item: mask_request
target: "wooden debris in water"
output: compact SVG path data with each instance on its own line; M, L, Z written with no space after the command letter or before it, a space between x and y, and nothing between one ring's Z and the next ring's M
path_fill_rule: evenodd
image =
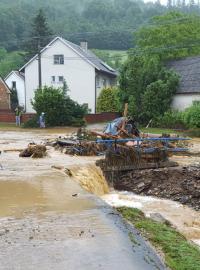
M46 146L42 145L35 145L31 144L30 146L29 144L27 148L20 152L19 157L27 157L38 158L42 158L46 156L46 152L47 150Z

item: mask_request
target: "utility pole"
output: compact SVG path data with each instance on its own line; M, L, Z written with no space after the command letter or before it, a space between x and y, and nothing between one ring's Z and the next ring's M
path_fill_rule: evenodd
M40 38L38 38L38 76L39 82L38 80L39 84L39 88L42 88L42 73L41 70L42 72L41 65L41 54L40 50L41 52Z

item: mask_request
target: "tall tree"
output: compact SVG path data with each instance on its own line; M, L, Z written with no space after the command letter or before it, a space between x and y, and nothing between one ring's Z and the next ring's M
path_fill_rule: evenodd
M137 34L137 43L139 50L148 54L152 54L159 55L162 60L169 59L179 58L188 56L197 55L200 53L200 16L193 14L192 15L174 11L173 11L163 15L154 17L153 20L154 26L143 27Z
M38 12L38 13L33 19L32 28L30 36L28 41L26 44L26 49L27 53L26 58L30 57L34 55L40 50L48 44L52 37L52 32L48 25L48 23L45 15L42 9L41 8Z

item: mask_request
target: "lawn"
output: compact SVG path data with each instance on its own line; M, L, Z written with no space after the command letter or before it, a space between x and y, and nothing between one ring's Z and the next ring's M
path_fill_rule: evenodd
M126 61L126 60L128 56L127 51L121 50L101 50L104 52L110 53L109 54L111 57L116 55L120 57L123 61L123 62Z
M160 134L180 134L182 133L183 135L183 130L182 132L177 130L170 129L158 128L140 128L141 131L145 133Z
M150 219L145 217L141 211L137 209L123 207L116 209L121 213L124 218L134 225L134 227L138 229L144 237L148 239L156 249L161 250L164 255L166 264L170 269L175 270L200 270L200 249L196 246L186 240L184 237L168 224L159 223ZM131 233L131 235L129 235L132 242L134 243L134 238Z

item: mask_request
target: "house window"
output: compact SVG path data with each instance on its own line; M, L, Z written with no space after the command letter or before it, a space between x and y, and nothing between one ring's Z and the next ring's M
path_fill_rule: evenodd
M64 63L64 55L54 55L54 64L63 65Z
M59 76L58 79L59 83L63 83L64 81L64 77L63 76Z
M16 81L12 81L12 89L15 89L16 91Z
M103 79L103 86L104 88L107 87L107 83L106 79Z
M55 83L55 76L53 76L51 77L52 83Z
M97 75L96 80L96 87L99 88L100 86L100 79Z

